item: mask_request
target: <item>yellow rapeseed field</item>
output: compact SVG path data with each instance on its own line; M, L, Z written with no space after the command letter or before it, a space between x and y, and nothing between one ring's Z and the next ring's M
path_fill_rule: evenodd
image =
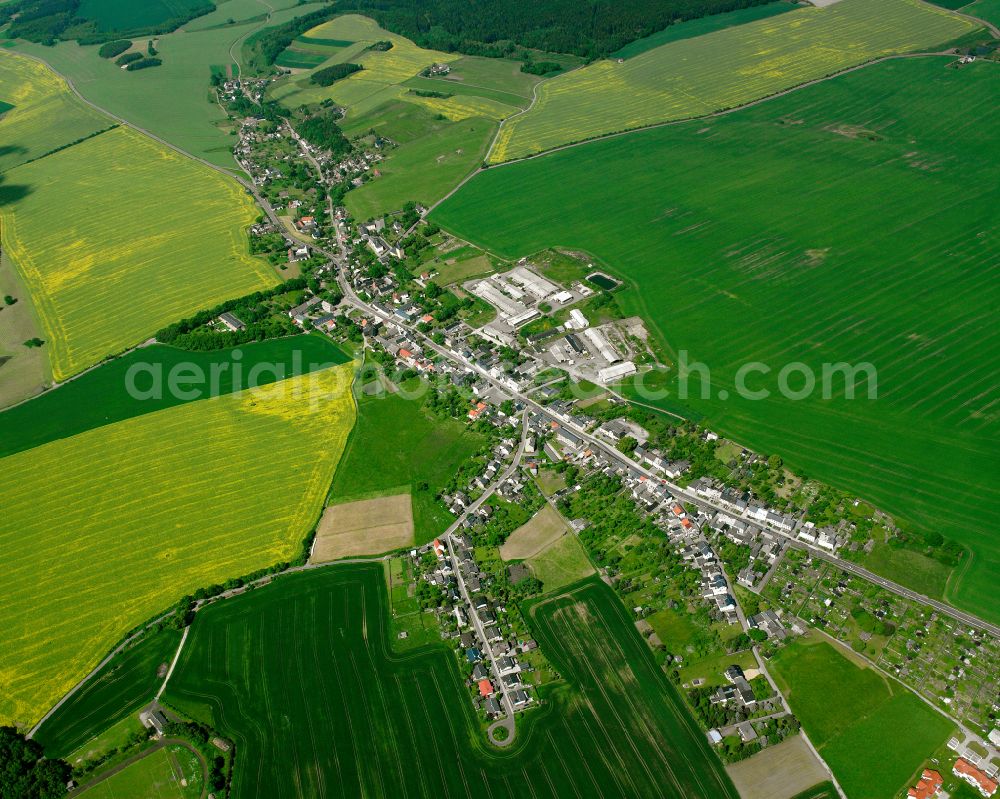
M0 723L33 723L96 664L125 632L192 591L293 557L316 519L356 415L350 389L351 363L239 394L193 402L79 434L0 460L0 549L4 554L4 589L0 605L0 626L4 631L4 645L0 650Z
M417 75L420 71L434 63L444 63L457 60L461 55L423 49L404 37L385 31L372 19L358 15L343 15L324 23L308 31L305 36L310 38L333 39L355 42L352 46L320 65L317 69L339 62L360 63L364 69L325 88L312 83L309 79L314 70L302 73L292 82L287 83L275 91L275 97L287 104L314 103L329 98L348 108L350 113L359 114L395 96L392 88ZM387 51L373 51L366 48L377 41L392 41L393 47Z
M264 260L249 256L246 228L257 218L257 208L239 184L129 128L120 127L4 174L9 183L30 186L27 196L0 208L0 235L6 252L26 282L42 324L54 377L60 381L153 335L158 328L204 307L277 284L277 274Z
M0 102L14 106L0 117L0 172L114 124L112 120L87 106L73 95L65 81L46 66L32 59L0 49Z
M918 0L843 0L825 8L805 7L783 14L693 38L672 42L619 63L606 60L539 84L535 104L525 113L505 121L488 160L495 163L529 155L571 142L666 121L699 116L734 107L881 56L932 48L973 30L974 24Z
M518 112L518 108L488 98L472 96L464 96L460 95L447 98L422 97L414 94L404 93L399 98L423 106L435 114L440 114L450 120L455 121L479 117L487 119L501 120Z

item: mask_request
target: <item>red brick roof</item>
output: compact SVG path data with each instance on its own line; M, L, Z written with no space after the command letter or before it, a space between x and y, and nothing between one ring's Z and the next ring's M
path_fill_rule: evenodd
M486 697L490 696L493 692L493 687L489 679L484 679L479 681L478 686L479 692L482 697Z
M936 796L943 783L943 779L939 772L933 770L925 769L921 778L914 787L911 787L908 792L908 796L912 799L931 799Z
M992 796L996 791L998 786L997 782L991 779L984 773L963 758L959 758L956 762L953 768L953 772L958 776L963 777L967 782L976 783L981 793L987 796Z

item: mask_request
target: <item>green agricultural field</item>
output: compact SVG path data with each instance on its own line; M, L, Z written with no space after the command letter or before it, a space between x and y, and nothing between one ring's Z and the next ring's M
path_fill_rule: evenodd
M543 590L550 594L593 574L595 570L577 536L567 533L535 555L525 561L530 568L533 575L543 583Z
M421 545L445 530L454 519L435 497L448 483L460 466L486 442L485 437L468 429L464 422L435 417L425 408L423 399L407 399L395 393L384 396L362 396L358 402L358 423L351 435L343 458L334 478L329 497L330 504L404 493L411 493L416 542Z
M543 79L541 77L520 71L521 61L470 56L464 56L449 62L450 72L446 75L432 80L444 83L452 91L462 92L468 89L476 87L489 89L522 98L522 102L512 104L524 105L531 99L533 87Z
M0 207L4 249L27 285L39 316L54 377L59 381L146 339L161 327L198 309L278 283L277 275L265 260L249 256L246 229L256 218L258 209L240 185L130 129L121 127L8 173L11 180L28 186L28 193L11 205Z
M672 120L701 116L749 102L884 55L933 49L974 29L974 24L917 0L843 0L824 8L802 7L788 13L670 43L618 63L607 59L541 84L533 108L503 125L489 159L498 163L544 151L567 143Z
M312 71L291 76L275 84L272 92L274 97L290 107L305 103L315 103L328 98L348 108L349 114L361 114L400 94L399 85L433 63L456 60L457 55L420 48L410 40L384 30L373 19L348 13L323 23L304 34L311 39L340 39L354 42L323 63L327 65L342 62L360 63L364 69L327 87L319 86L310 82ZM387 51L374 51L366 49L373 43L380 40L391 41L394 47Z
M93 738L128 716L136 713L153 699L162 682L158 674L161 665L171 663L182 637L179 630L166 628L158 632L149 631L123 652L115 657L51 716L46 720L33 737L45 747L46 755L50 757L66 758L84 746Z
M849 799L884 799L897 794L927 757L939 748L954 730L954 725L897 682L884 677L874 669L858 665L826 640L817 638L794 641L771 659L770 670L810 738L844 789Z
M127 631L165 609L183 594L295 557L315 521L355 416L349 389L353 367L345 365L253 390L166 409L81 433L0 460L0 503L5 511L0 546L5 556L5 601L0 611L6 644L0 654L0 722L33 723L92 668Z
M184 712L207 721L236 741L241 754L234 773L232 795L237 798L287 795L451 797L664 796L728 798L737 796L717 761L611 591L597 580L532 607L532 631L566 682L547 707L518 718L518 739L506 750L489 749L453 656L440 646L416 650L403 657L391 652L383 564L352 564L284 577L247 595L214 605L199 613L163 700Z
M987 510L1000 504L1000 422L996 381L999 327L993 324L1000 286L990 275L1000 259L997 215L1000 167L983 159L1000 118L995 100L1000 76L990 63L947 69L950 59L929 57L882 63L725 117L636 133L489 170L469 182L430 217L473 243L513 260L555 245L589 252L629 286L615 294L625 313L644 316L665 360L677 364L681 352L710 369L710 387L695 373L684 401L674 371L642 393L642 400L704 418L713 429L759 452L781 454L789 468L863 496L917 530L942 532L970 547L975 556L948 585L947 598L990 619L1000 619L994 598L1000 546ZM829 400L821 398L823 363L873 364L877 370L877 400L870 400L862 372L854 401L846 398L845 379L833 375ZM794 401L779 395L777 373L789 362L804 362L821 383L810 397ZM734 380L743 363L762 362L771 372L750 374L746 388L771 392L764 400L740 396Z
M778 0L762 5L755 5L728 12L701 17L676 23L646 37L632 42L613 54L613 57L627 59L672 42L692 38L728 28L772 17L796 9L796 5L786 0Z
M114 124L110 119L88 107L73 95L65 81L41 63L5 50L0 50L0 136L0 173ZM29 188L6 176L0 189L0 206L10 203Z
M996 26L1000 26L1000 0L975 0L975 2L963 6L960 10L964 13L972 15L989 22Z
M310 69L316 67L324 62L328 58L325 55L298 51L293 49L286 49L275 61L275 65L282 67L297 69Z
M107 780L85 791L88 799L175 799L198 799L202 794L203 766L198 757L185 746L174 745L159 749L115 774ZM181 780L187 782L183 786Z
M196 13L212 9L213 3L209 0L144 0L140 3L130 0L82 0L77 13L80 18L94 21L100 31L123 31L156 29L166 23L184 19Z
M349 358L324 335L316 334L257 342L230 349L207 352L190 352L159 344L142 348L106 363L80 377L27 402L0 413L0 458L95 428L185 403L263 385L347 362ZM169 391L169 376L188 366L207 378L197 392L181 394ZM134 397L128 390L129 382L144 393ZM160 375L163 391L155 391L153 381ZM213 370L219 375L213 387Z
M416 200L428 207L440 199L481 163L496 129L496 124L487 119L474 118L451 123L448 127L390 151L387 158L377 166L381 176L346 194L345 205L354 218L361 220L383 215L388 212L398 210L408 201Z
M257 0L225 0L214 12L189 23L177 31L157 37L157 48L163 60L160 67L132 72L123 71L111 61L98 57L98 46L82 47L75 42L61 42L53 47L17 42L17 49L43 59L62 75L67 76L87 99L188 152L228 169L237 170L231 151L234 142L225 113L215 101L209 102L209 81L213 66L233 64L233 55L240 59L239 44L249 35L262 28L275 25L324 7L321 3L295 4L289 0L268 0L276 9L268 19L264 14L266 8ZM0 87L0 98L15 102ZM145 4L129 2L130 7L142 8ZM231 17L236 25L224 24ZM48 118L61 119L55 112Z

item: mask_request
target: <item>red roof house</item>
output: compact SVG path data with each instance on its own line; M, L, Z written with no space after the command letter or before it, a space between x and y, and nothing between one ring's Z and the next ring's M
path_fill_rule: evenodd
M478 686L479 692L482 697L487 697L493 694L494 689L489 679L483 679L478 682Z

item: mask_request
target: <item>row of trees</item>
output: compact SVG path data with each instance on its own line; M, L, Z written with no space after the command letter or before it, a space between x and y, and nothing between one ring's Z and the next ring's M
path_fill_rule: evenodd
M605 0L550 0L542 4L535 0L342 0L337 8L357 10L373 16L387 29L405 36L428 48L494 57L511 56L518 45L543 51L569 53L588 58L607 56L629 43L666 27L675 22L760 4L771 0L633 0L628 3L616 3Z

